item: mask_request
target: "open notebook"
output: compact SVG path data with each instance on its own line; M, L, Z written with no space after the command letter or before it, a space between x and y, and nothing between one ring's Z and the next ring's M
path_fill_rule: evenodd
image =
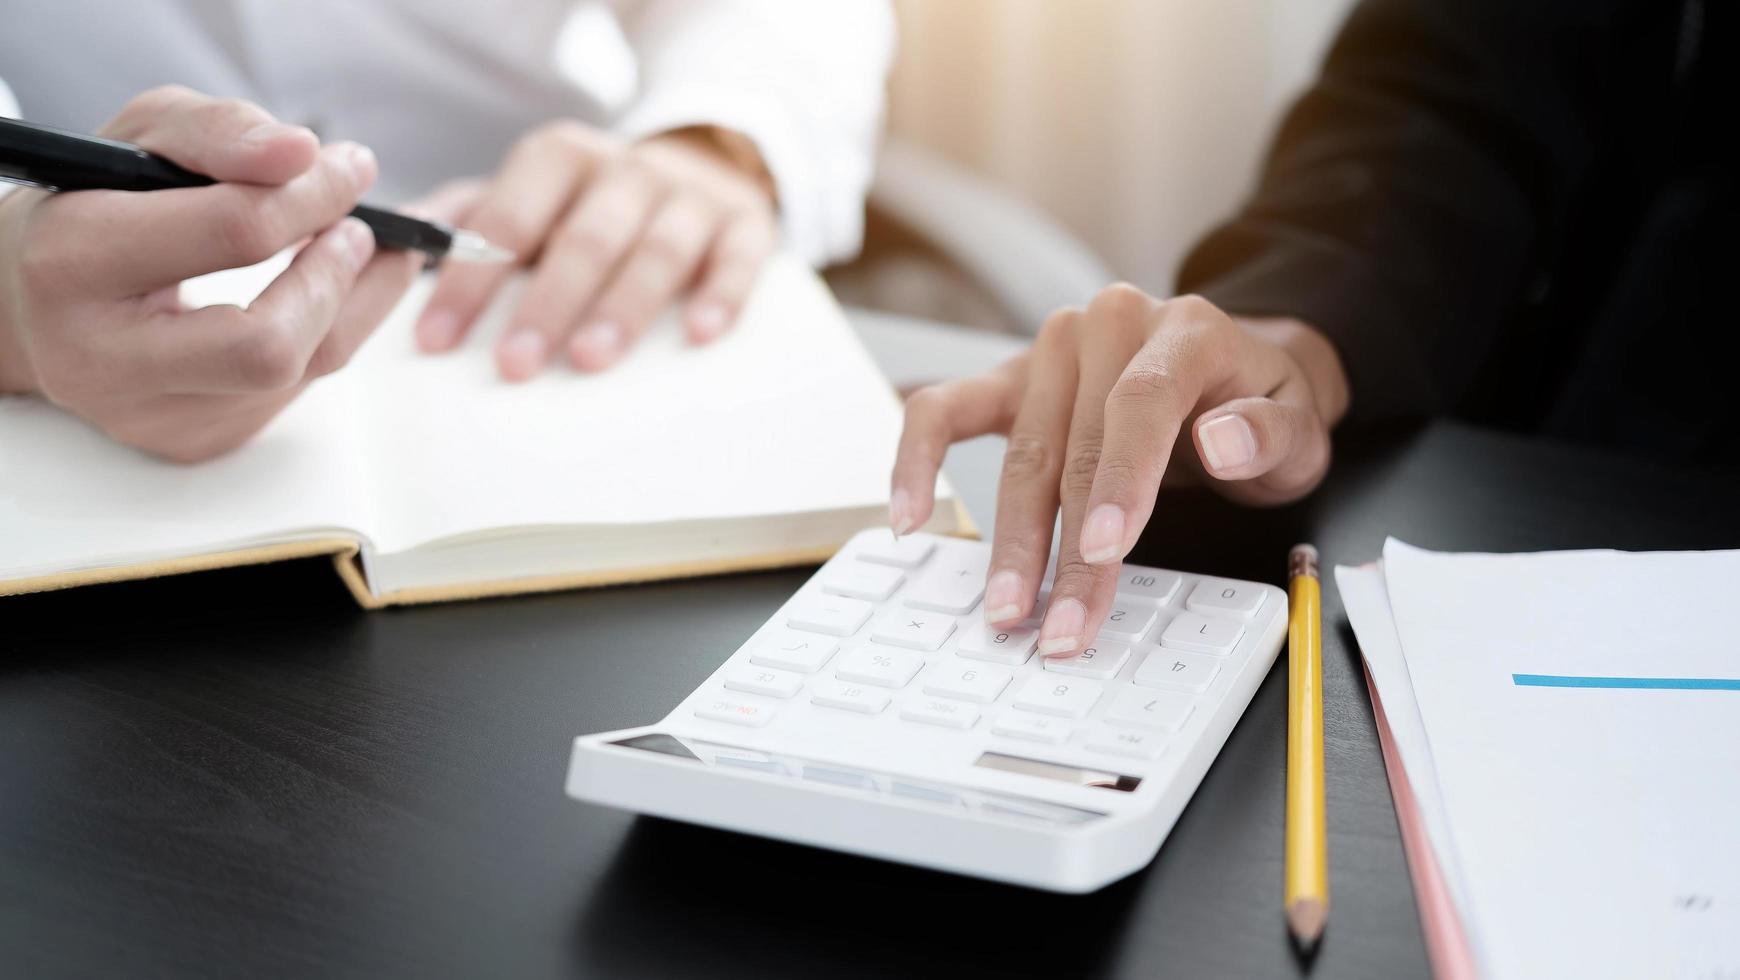
M770 262L736 330L706 347L688 347L674 323L661 323L613 371L587 376L559 367L524 385L498 381L490 349L519 290L502 295L461 349L439 356L415 352L411 327L433 283L425 276L347 368L314 384L249 445L223 458L194 466L174 465L112 443L80 421L35 398L0 398L0 595L328 553L360 602L370 607L820 561L859 529L886 520L888 475L900 428L898 401L816 276L784 255ZM183 292L190 303L247 301L283 266L281 261L190 281ZM970 519L942 480L932 531L971 534Z

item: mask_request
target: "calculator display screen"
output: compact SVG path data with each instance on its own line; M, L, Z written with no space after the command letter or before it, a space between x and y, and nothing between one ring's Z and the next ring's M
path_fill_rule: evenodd
M852 768L822 761L661 733L646 733L608 743L616 746L693 761L717 769L728 769L813 782L903 798L952 809L965 808L1025 822L1035 821L1061 827L1078 826L1106 818L1106 813L1033 797L946 783L923 781L893 773ZM1138 778L1061 766L987 752L977 761L979 766L1082 785L1129 791L1141 782ZM1047 765L1058 772L1043 771Z

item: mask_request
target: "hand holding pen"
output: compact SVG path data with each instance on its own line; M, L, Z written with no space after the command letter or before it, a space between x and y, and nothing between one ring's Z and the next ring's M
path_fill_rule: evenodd
M191 461L226 453L261 428L311 381L343 365L393 306L424 264L422 252L378 249L374 232L350 214L378 174L371 151L351 142L321 146L309 130L279 123L258 106L166 86L136 97L98 135L134 144L215 183L142 193L102 190L53 195L22 189L0 199L0 393L37 393L66 408L118 440L168 458ZM246 310L228 306L185 311L178 300L179 282L205 273L252 264L306 240L290 265ZM439 215L445 203L432 200L426 210Z

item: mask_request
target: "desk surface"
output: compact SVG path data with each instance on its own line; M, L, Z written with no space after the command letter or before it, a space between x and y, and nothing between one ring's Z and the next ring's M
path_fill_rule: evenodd
M0 601L0 975L307 975L312 974L724 976L969 975L1261 977L1296 975L1281 919L1285 658L1269 676L1154 864L1095 895L1069 899L581 806L560 792L571 736L659 719L805 578L795 571L368 614L358 612L324 566L299 564ZM1602 546L1642 549L1740 546L1728 481L1443 426L1408 435L1343 441L1336 476L1308 503L1278 511L1238 511L1201 493L1169 494L1135 561L1279 582L1287 545L1314 539L1332 563L1375 557L1387 531L1429 548L1513 550ZM1326 589L1326 743L1333 915L1314 975L1395 978L1426 973L1421 937L1356 653L1333 589Z

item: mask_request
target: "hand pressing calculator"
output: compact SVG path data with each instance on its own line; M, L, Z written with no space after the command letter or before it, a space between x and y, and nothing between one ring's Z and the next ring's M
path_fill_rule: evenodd
M1091 892L1149 863L1275 659L1287 629L1287 596L1275 586L1124 565L1114 606L1094 645L1067 659L1036 656L1038 616L1010 630L986 626L981 606L991 545L917 533L900 539L881 529L860 533L835 555L708 679L657 725L579 737L575 744L565 789L577 799L678 820L1054 891Z

